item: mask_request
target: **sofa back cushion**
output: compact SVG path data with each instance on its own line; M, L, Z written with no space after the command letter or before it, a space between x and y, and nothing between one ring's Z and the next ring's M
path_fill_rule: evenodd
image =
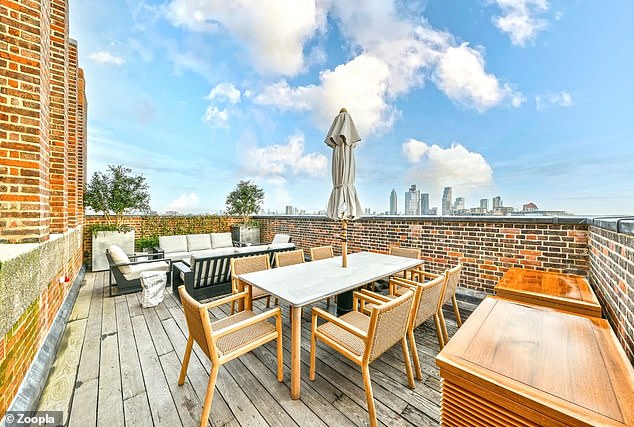
M212 249L227 247L233 247L233 243L230 231L225 233L211 233L211 239Z
M271 243L271 244L284 243L289 243L291 239L290 235L286 234L275 234L275 235Z
M166 254L174 252L187 252L187 239L185 235L178 235L174 236L159 236L159 246Z
M112 260L115 264L119 264L130 263L130 261L128 257L125 253L119 246L115 245L110 245L107 250ZM128 274L131 270L131 266L125 265L127 266L122 266L118 267L122 274Z
M187 242L187 249L189 253L193 251L211 249L211 240L209 234L195 234L186 236Z

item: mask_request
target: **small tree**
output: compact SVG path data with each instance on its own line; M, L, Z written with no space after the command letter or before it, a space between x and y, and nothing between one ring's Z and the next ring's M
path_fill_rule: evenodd
M258 212L260 209L264 196L264 191L254 183L250 181L245 181L241 180L233 191L227 196L226 205L227 213L231 215L237 215L242 217L245 224L247 224L250 216Z
M146 213L150 211L148 185L142 175L135 176L131 174L132 170L123 166L109 165L106 173L98 172L94 173L84 193L84 205L103 215L108 225L113 225L116 230L122 228L123 222L123 215L138 212ZM112 215L114 213L114 225Z

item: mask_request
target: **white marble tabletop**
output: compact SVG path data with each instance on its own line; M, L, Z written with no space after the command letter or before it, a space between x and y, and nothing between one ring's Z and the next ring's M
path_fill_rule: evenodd
M286 302L295 307L299 307L316 302L330 296L336 295L398 272L415 267L422 264L422 260L368 252L359 252L348 255L348 267L343 268L341 256L315 261L239 275L240 279L249 284L257 287Z

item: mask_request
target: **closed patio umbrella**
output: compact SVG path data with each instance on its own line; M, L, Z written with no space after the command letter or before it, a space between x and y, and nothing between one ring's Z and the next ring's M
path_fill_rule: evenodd
M361 139L350 115L344 107L335 118L325 139L325 143L333 149L332 164L332 172L333 188L331 192L326 213L329 218L342 221L342 266L347 267L347 224L349 220L356 220L362 216L362 208L354 185L356 169L355 165L354 148Z

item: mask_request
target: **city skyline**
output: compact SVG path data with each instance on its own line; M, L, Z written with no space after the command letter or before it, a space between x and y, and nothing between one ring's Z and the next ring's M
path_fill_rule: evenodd
M584 215L634 213L633 127L634 107L629 99L634 92L634 57L627 55L634 32L628 18L634 15L634 3L620 0L601 7L590 2L468 1L459 8L439 0L420 2L360 2L244 0L238 13L233 2L201 2L197 0L71 0L70 32L83 43L78 58L89 78L85 89L91 102L88 123L88 176L110 164L122 164L147 177L153 210L199 213L223 211L226 197L240 179L252 179L265 190L264 209L282 209L289 204L309 212L325 209L332 184L329 171L332 152L323 142L330 123L342 106L350 111L362 139L356 150L356 185L363 208L385 212L385 194L416 181L435 205L449 185L470 204L491 194L503 194L507 204L518 207L532 199L544 210L563 209Z

